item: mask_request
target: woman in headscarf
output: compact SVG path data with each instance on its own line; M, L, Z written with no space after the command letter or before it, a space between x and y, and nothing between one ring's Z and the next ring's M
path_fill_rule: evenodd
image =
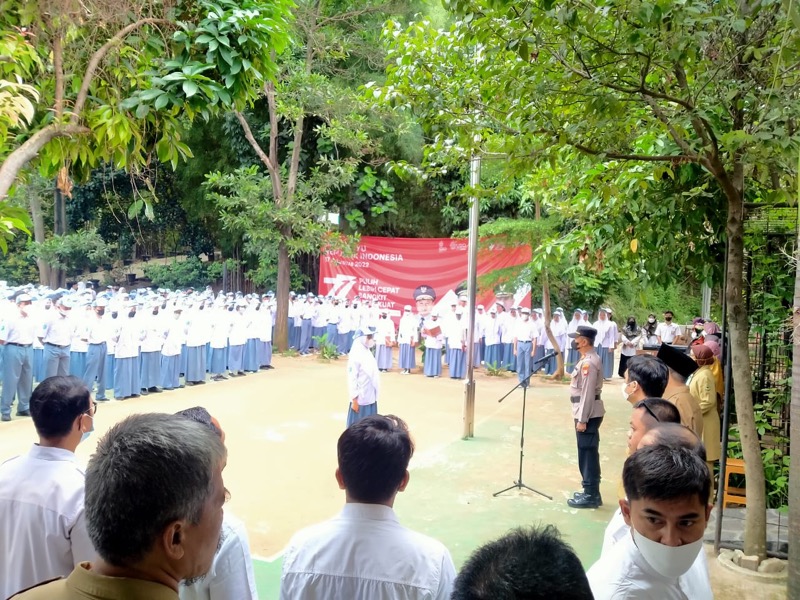
M689 345L693 346L705 343L704 319L700 317L693 318L693 324L691 334L691 341Z
M715 377L711 367L716 360L710 348L703 344L692 346L691 350L699 369L690 377L689 384L690 393L697 399L703 414L703 441L706 448L707 457L706 458L713 482L714 464L721 457L720 438L720 418L718 410L718 397ZM711 498L713 498L713 485Z
M368 416L377 414L377 401L380 385L378 364L370 349L374 346L374 331L370 328L356 330L352 347L348 356L348 384L350 403L347 419L347 427Z
M643 344L647 346L659 346L658 336L656 334L656 330L658 326L658 322L655 314L650 312L646 323L642 328Z
M618 370L619 377L624 378L628 360L630 356L635 356L640 342L642 338L642 329L637 325L635 317L631 315L628 317L626 325L622 329L620 339L622 345L620 353L620 358Z
M711 321L707 321L703 326L705 334L703 339L706 341L714 341L720 344L721 336L721 330L718 324Z

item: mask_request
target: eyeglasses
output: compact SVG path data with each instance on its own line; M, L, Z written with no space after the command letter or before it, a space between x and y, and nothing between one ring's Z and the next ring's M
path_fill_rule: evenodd
M660 423L660 419L658 417L652 410L645 401L641 405L647 412L655 421Z
M91 405L90 409L81 414L85 414L89 416L93 416L97 411L98 407L98 403L96 401L92 400L91 401Z

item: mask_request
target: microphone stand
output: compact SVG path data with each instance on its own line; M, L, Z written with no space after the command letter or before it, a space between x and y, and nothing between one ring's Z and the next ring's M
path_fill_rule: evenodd
M492 494L496 497L511 490L518 489L525 489L540 495L552 501L552 497L544 493L525 484L522 477L524 454L524 435L525 425L526 403L528 384L531 377L551 358L557 354L553 353L544 356L533 363L530 375L520 382L497 402L500 403L517 389L522 387L523 391L523 400L520 441L519 472L518 479L514 481L513 485Z

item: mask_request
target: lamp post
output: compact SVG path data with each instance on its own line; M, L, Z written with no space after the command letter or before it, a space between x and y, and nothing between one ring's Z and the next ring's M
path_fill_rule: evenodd
M477 154L473 154L470 163L470 184L473 190L469 215L468 272L468 303L469 309L466 359L467 363L467 374L465 386L463 421L463 439L474 438L475 391L474 368L475 336L477 287L477 268L478 230L480 210L479 199L475 191L480 180L481 157Z

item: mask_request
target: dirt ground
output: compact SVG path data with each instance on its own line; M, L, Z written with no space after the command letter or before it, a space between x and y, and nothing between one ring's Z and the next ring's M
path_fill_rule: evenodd
M416 444L408 490L399 496L395 507L402 523L444 541L459 566L479 544L497 537L512 527L542 522L556 524L588 568L598 558L604 529L616 506L617 488L625 451L630 406L621 399L618 377L606 386L607 415L601 430L602 492L606 504L599 510L579 511L566 507L566 500L579 486L574 436L566 386L536 378L528 393L523 481L549 497L516 489L495 498L492 494L518 479L522 393L519 389L502 403L496 402L516 384L516 378L477 375L475 438L461 441L465 383L445 377L432 380L416 373L406 377L395 371L382 375L379 412L396 414L407 421ZM93 436L78 448L79 459L87 461L101 435L114 423L134 412L171 412L198 405L206 407L225 428L228 462L223 479L232 496L227 508L246 523L253 555L274 565L258 582L264 597L275 590L275 564L292 533L305 526L331 517L339 511L345 498L335 483L336 441L344 427L347 407L346 359L323 363L312 357L274 357L275 370L120 402L100 403ZM718 597L784 598L779 591L760 584L752 588L709 560ZM30 419L17 418L0 426L0 461L25 451L36 438Z

